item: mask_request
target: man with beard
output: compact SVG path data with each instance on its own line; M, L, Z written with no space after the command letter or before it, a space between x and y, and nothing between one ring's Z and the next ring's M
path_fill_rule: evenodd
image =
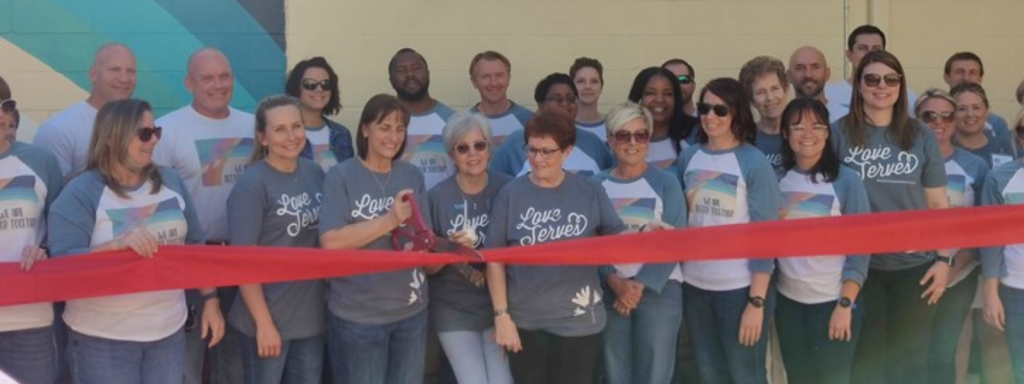
M407 144L402 159L420 169L425 178L425 185L428 190L441 181L454 174L454 169L443 143L442 132L448 118L453 114L453 110L445 104L434 99L429 95L430 75L428 65L421 54L410 48L401 48L392 58L388 66L389 80L399 101L410 113L410 121L407 128Z
M828 102L823 91L826 83L830 80L831 71L822 52L813 46L802 46L793 52L790 58L787 73L788 79L798 97L813 98L827 105Z
M683 109L686 114L696 117L697 113L692 96L696 88L695 77L695 72L693 68L689 63L682 59L674 58L663 63L662 67L668 70L677 76L677 81L679 82L681 91L684 97L683 104Z

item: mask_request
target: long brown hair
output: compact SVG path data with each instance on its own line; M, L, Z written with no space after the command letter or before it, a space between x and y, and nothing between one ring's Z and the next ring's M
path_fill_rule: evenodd
M86 170L96 169L101 175L107 187L120 197L127 198L125 186L119 184L113 174L115 165L125 165L128 160L127 149L132 139L136 137L139 124L145 113L152 113L152 107L148 102L137 99L127 99L123 100L108 102L98 111L90 144L90 150ZM141 179L152 181L151 195L159 192L162 186L162 180L154 163L150 163L140 171Z
M853 78L851 102L849 114L841 120L841 126L845 135L850 138L851 144L855 147L863 147L867 145L867 125L874 124L867 116L864 110L864 101L860 89L865 68L872 63L880 63L892 69L900 75L900 87L898 99L893 107L891 122L886 131L890 138L897 143L902 150L906 151L913 147L915 139L920 128L916 120L909 117L909 112L906 77L902 65L894 55L886 51L871 51L860 62Z

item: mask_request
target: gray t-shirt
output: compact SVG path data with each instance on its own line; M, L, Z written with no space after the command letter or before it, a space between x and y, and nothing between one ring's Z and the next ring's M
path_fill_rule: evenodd
M564 181L555 188L539 188L527 177L520 177L508 183L501 191L495 201L486 240L486 247L527 246L558 241L621 233L626 229L606 193L597 180L566 172ZM567 337L583 336L599 333L604 327L606 318L597 266L544 266L508 265L506 270L509 312L519 327L528 330L540 330Z
M276 170L263 161L251 165L234 185L227 202L229 237L230 244L241 246L252 245L282 247L305 247L314 248L318 246L318 219L322 196L321 190L324 174L320 166L312 161L301 158L294 173L286 173ZM262 284L263 293L275 326L283 340L302 339L322 334L325 330L325 317L324 300L325 282L321 280L308 280ZM246 335L256 336L256 327L252 316L241 295L237 295L228 316L228 323Z
M438 332L471 330L480 331L493 326L490 295L486 287L477 287L452 267L446 267L438 273L430 277L430 311L431 321ZM459 188L454 175L442 181L429 191L430 208L434 231L439 236L447 238L456 232L463 230L466 225L475 226L477 237L476 249L483 246L489 224L492 202L502 187L512 179L510 176L488 171L488 184L482 192L472 195L464 194Z
M781 134L769 134L758 130L756 134L755 147L765 154L765 156L772 167L780 178L786 173L782 166L781 150L783 138Z
M320 234L349 225L371 220L388 213L394 201L394 196L403 189L414 190L413 197L421 204L423 217L427 225L431 224L423 176L415 166L399 161L392 161L392 170L386 174L372 172L356 157L334 166L325 176ZM328 307L332 314L348 321L366 324L386 324L406 319L425 309L427 305L427 285L425 273L421 267L393 271L333 278L329 280ZM376 239L363 248L370 250L393 250L391 234Z
M927 127L919 127L912 147L906 152L888 134L889 128L866 125L867 141L864 147L854 147L844 132L844 119L833 124L831 138L842 163L857 172L862 179L868 196L872 212L885 212L929 209L924 194L924 188L946 188L947 178L943 159L934 135ZM912 268L931 261L935 255L933 251L877 254L871 258L871 269L894 271Z

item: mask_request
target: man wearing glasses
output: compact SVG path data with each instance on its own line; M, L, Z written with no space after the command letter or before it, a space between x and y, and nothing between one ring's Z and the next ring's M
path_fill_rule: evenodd
M663 63L662 67L676 75L684 98L683 103L683 109L686 114L696 117L697 113L692 96L696 88L695 77L695 72L693 68L689 63L682 59L674 58Z
M212 48L203 48L192 54L188 61L185 86L193 96L192 103L165 115L156 121L156 125L164 128L160 145L156 146L153 156L155 164L172 167L180 176L191 194L209 245L226 245L228 236L227 219L227 198L235 182L245 170L252 154L255 121L253 115L230 107L233 91L234 78L229 62L222 52ZM240 356L235 335L230 331L217 347L210 350L210 370L212 384L243 382ZM187 322L186 330L185 384L200 384L205 346L198 327L189 328ZM192 319L201 319L204 311L225 311L232 303L237 289L220 288L217 295L200 297L194 290L187 292L187 302Z
M85 169L88 156L94 121L98 111L107 102L127 99L133 95L136 85L136 62L134 54L131 49L120 43L112 43L101 46L96 52L89 73L91 88L89 97L59 112L42 124L33 140L34 145L48 149L57 156L65 181L69 180L80 173Z
M443 144L442 132L446 122L454 112L449 106L432 98L429 92L430 80L430 72L424 57L412 48L401 48L392 58L388 66L389 80L400 103L409 111L410 119L407 129L407 144L402 159L420 169L424 176L426 189L430 189L439 182L454 174L454 168Z

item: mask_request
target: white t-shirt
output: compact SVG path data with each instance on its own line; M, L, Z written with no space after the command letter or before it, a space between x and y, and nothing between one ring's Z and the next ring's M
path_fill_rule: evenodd
M232 108L228 117L223 119L211 119L200 114L190 105L168 113L156 121L157 126L163 127L163 137L154 152L154 162L174 169L181 178L192 197L208 241L222 241L228 239L226 205L229 194L236 180L243 174L249 163L253 150L254 116Z
M330 131L326 125L316 128L311 128L307 127L306 132L306 136L312 146L313 158L316 163L320 165L325 172L330 169L333 165L337 164L337 160L330 148Z
M430 190L437 184L455 173L455 168L445 148L442 135L446 120L452 115L453 111L445 105L438 102L434 109L422 114L412 114L408 126L406 144L402 160L417 167L424 176L426 189Z
M82 172L86 166L93 128L98 110L86 102L81 101L57 113L42 124L33 139L33 144L39 147L50 150L57 158L66 181Z

